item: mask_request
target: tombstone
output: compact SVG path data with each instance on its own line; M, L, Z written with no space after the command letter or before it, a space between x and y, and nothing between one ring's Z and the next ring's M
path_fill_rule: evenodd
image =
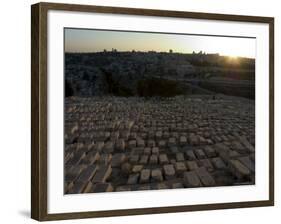
M151 172L151 178L152 182L159 182L163 181L163 177L161 169L153 169Z
M91 181L87 182L87 183L86 187L85 187L83 192L86 193L92 193L92 189L93 185Z
M72 187L67 193L70 194L74 194L83 193L84 190L88 183L89 182L79 182L75 181Z
M166 145L166 141L164 140L160 140L158 143L158 147L160 148L164 148Z
M140 147L132 149L130 154L133 155L139 155L144 153L144 148Z
M206 156L203 150L201 149L198 149L194 150L194 152L197 158L200 159L205 159L206 157Z
M150 157L149 164L150 164L154 165L158 163L158 156L154 154L153 153Z
M118 192L127 191L131 191L131 187L127 185L125 186L120 186L116 187L115 191Z
M110 140L113 141L117 141L119 137L119 131L114 131L116 132L112 132L110 136Z
M91 192L97 193L104 192L112 192L113 190L113 186L109 183L96 183L98 184L94 184L91 190Z
M131 168L132 168L131 164L127 162L123 163L121 166L121 170L123 174L127 175L131 172Z
M169 188L167 184L163 183L158 183L157 186L158 191L159 190L164 189L168 189Z
M167 164L169 165L164 165L163 168L166 181L167 180L169 180L175 178L175 170L173 165L171 164Z
M170 135L168 131L165 131L163 134L163 138L166 139L170 137Z
M187 144L187 140L186 136L181 136L179 140L180 145L183 146Z
M113 167L120 167L123 162L125 161L126 157L124 153L117 153L112 156L111 165Z
M184 188L184 185L182 183L178 182L177 183L173 183L172 186L173 190L174 189Z
M222 138L218 136L214 136L215 143L216 142L222 142Z
M126 129L129 129L129 131L134 124L134 121L127 121L125 124Z
M68 193L70 189L74 186L74 182L64 182L64 193Z
M159 148L157 147L153 147L152 150L152 154L159 154Z
M214 150L211 146L207 146L204 148L205 154L206 154L208 158L216 157L216 153L215 148Z
M232 150L227 146L224 144L220 143L215 145L216 149L216 150L218 153L221 159L227 164L228 164L229 160L234 156L232 152L232 156L231 154Z
M140 183L148 183L150 178L150 173L151 173L150 169L143 169L140 174Z
M182 153L176 153L176 160L179 162L185 161L184 154Z
M245 146L247 150L251 153L255 152L255 148L250 144L246 138L247 137L239 137L240 142Z
M199 136L199 139L200 145L203 145L207 143L206 139L202 136Z
M205 186L215 186L216 183L214 179L210 174L205 167L201 167L196 170L195 171L198 176L200 179L201 183Z
M95 174L98 168L98 166L96 165L91 165L89 166L81 172L81 173L77 179L78 182L86 182L90 181Z
M104 138L107 139L110 137L110 132L104 132Z
M197 136L194 134L190 134L189 137L189 141L192 146L195 146L199 145L199 140L198 136Z
M150 155L151 153L151 148L150 147L146 147L145 149L144 147L144 152L142 152L146 155Z
M88 151L90 151L94 150L95 143L93 142L95 141L93 141L89 143L87 147Z
M151 140L148 140L147 146L150 147L155 147L155 141L150 139Z
M198 161L199 164L204 167L209 171L210 171L210 172L214 170L214 168L210 160L208 159L202 159Z
M77 123L72 126L74 127L72 127L70 132L71 134L75 134L79 129L78 123Z
M131 132L129 136L129 140L136 140L137 137L137 133L133 132Z
M64 178L65 182L72 182L76 180L76 179L85 168L85 165L78 165L76 166L71 166L71 168L69 169L65 169L65 174Z
M238 157L237 159L244 165L252 172L255 172L255 163L251 160L249 156L244 156L242 157Z
M125 150L125 143L124 139L118 139L116 142L116 149L123 151Z
M169 162L168 158L166 154L160 154L159 157L159 162L161 165L166 164L170 163Z
M156 139L161 139L162 135L162 131L157 131L155 134Z
M142 139L138 138L137 141L137 146L140 147L145 147L145 141Z
M99 151L100 152L104 146L104 142L103 141L101 142L97 142L94 146L94 150Z
M200 187L201 185L201 184L200 180L195 171L188 171L190 172L185 172L184 175L184 186L187 187Z
M101 154L100 157L99 162L98 160L99 164L101 164L105 165L109 164L112 158L112 154L107 154L109 153L105 154Z
M89 165L91 165L95 163L100 159L100 155L99 152L98 152L94 150L88 153L87 154L82 160L81 163Z
M243 146L240 142L236 141L233 141L231 145L231 148L239 153L243 154L247 154L248 152L248 151L245 146Z
M153 139L154 139L155 135L153 130L152 130L148 132L148 138Z
M136 140L130 140L128 143L128 148L132 149L136 147Z
M197 165L196 161L187 161L186 164L189 170L192 170L190 171L198 169L198 165Z
M143 169L143 165L135 165L134 167L133 165L132 172L135 173L139 172Z
M94 176L92 180L92 183L96 183L105 182L110 175L111 175L112 169L110 165L106 166L107 165L101 165Z
M139 160L139 155L130 155L129 159L130 163L136 164Z
M229 169L233 174L234 175L239 179L237 180L241 180L249 178L251 174L250 170L238 160L234 159L231 159L229 162L228 167L229 165Z
M181 174L187 170L187 168L184 162L176 162L174 166L175 166L175 171L176 169L177 174Z
M142 155L140 159L139 163L144 165L148 163L148 157L149 159L148 155Z
M120 137L124 139L124 140L128 140L129 136L130 136L130 132L126 131L122 131L120 134Z
M176 146L176 138L174 137L172 137L168 139L168 146Z
M140 185L137 190L151 190L151 189L150 185Z
M216 158L212 158L211 160L214 165L215 168L218 169L225 169L226 167L225 163L223 161L220 157L214 157Z
M135 173L130 175L129 176L129 177L127 181L127 184L132 185L133 184L137 184L138 182L139 177L139 173Z
M86 154L85 152L79 151L73 154L75 155L65 164L68 165L73 166L77 166L85 156Z
M170 152L174 154L179 153L179 150L177 146L172 146L168 149L170 149Z
M212 140L210 139L206 139L206 144L210 145L214 144Z

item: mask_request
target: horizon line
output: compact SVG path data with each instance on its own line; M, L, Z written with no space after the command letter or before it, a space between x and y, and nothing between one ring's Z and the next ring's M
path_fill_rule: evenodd
M118 49L114 49L118 51L107 50L105 49L107 51L88 51L90 52L82 51L81 52L75 51L66 51L63 53L72 54L83 54L100 53L157 53L174 54L187 54L191 55L194 54L199 55L217 55L220 57L229 57L234 58L232 57L240 58L255 59L255 57L248 57L242 56L236 55L238 56L227 55L223 55L219 53L211 53L203 52L203 50L201 54L200 53L199 51L198 53L194 52L195 53L191 52L187 53L183 52L179 52L159 51L149 50L151 51L141 51L137 50L133 51L134 50L126 51L119 51Z

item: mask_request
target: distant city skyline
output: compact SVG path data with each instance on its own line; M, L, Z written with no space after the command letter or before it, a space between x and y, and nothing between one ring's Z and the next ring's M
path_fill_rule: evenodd
M100 52L105 50L110 51L113 49L117 49L117 51L132 51L132 50L145 52L149 51L164 52L168 52L171 50L176 53L192 53L193 51L197 53L201 51L210 54L217 53L224 56L239 57L255 58L256 48L255 50L256 43L255 38L210 36L181 34L169 34L157 33L137 32L101 30L79 29L65 28L65 52Z

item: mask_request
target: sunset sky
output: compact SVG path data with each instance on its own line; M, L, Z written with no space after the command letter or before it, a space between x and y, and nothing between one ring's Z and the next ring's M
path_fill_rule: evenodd
M218 53L221 55L255 58L255 46L256 42L255 38L205 36L199 35L177 34L166 34L152 33L136 32L114 31L79 29L75 29L65 28L65 52L99 52L105 49L109 51L113 48L117 49L119 51L147 51L168 52L171 48L174 52L185 53L189 53L202 51L208 53Z

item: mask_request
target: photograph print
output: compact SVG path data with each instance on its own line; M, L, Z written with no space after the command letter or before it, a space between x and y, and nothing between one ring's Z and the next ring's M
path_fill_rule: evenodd
M181 188L192 188L251 185L255 185L255 67L256 39L252 37L236 36L214 36L199 34L162 33L71 28L64 28L64 194L71 194L155 190L169 190Z

